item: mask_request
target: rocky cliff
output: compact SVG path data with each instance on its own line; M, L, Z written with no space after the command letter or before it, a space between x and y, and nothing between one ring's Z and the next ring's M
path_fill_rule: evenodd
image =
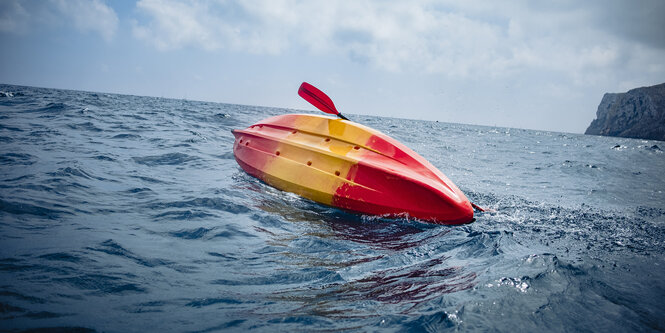
M633 89L625 93L605 93L597 110L596 119L592 121L585 134L612 136L658 140L665 141L665 83L658 85Z

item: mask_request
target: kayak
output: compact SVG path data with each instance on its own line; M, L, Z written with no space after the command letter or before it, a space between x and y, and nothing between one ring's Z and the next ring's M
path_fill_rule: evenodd
M242 130L232 130L235 137L233 150L236 161L245 172L280 190L292 192L313 201L352 212L389 217L407 217L438 224L463 224L473 222L474 214L472 204L453 182L425 159L398 141L379 131L348 120L310 114L286 114L267 118Z

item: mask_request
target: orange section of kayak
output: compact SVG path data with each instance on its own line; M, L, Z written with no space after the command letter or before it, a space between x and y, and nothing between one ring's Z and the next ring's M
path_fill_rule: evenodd
M473 221L473 208L467 198L445 175L416 153L397 141L378 131L353 122L324 116L304 114L286 114L265 119L243 130L235 130L234 155L240 166L248 173L279 189L292 192L317 202L351 211L374 215L395 216L408 216L435 223L446 224L463 224Z

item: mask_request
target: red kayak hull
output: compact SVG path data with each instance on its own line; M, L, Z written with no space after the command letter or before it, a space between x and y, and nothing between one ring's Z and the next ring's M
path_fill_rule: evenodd
M454 183L421 156L392 138L376 130L350 121L310 114L288 114L265 119L243 130L235 130L234 156L241 168L249 174L279 189L295 193L311 200L353 212L390 217L409 217L433 223L454 225L473 222L473 209L470 202Z

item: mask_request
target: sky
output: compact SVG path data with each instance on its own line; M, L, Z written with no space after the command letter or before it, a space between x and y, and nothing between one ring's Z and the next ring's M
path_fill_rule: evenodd
M308 110L316 110L296 94L301 82L306 81L326 92L344 115L361 114L482 125L582 133L593 119L604 92L619 92L665 82L665 0L518 1L469 1L423 0L404 1L270 0L239 1L227 0L150 0L126 1L80 0L1 0L0 5L0 83L197 100Z

